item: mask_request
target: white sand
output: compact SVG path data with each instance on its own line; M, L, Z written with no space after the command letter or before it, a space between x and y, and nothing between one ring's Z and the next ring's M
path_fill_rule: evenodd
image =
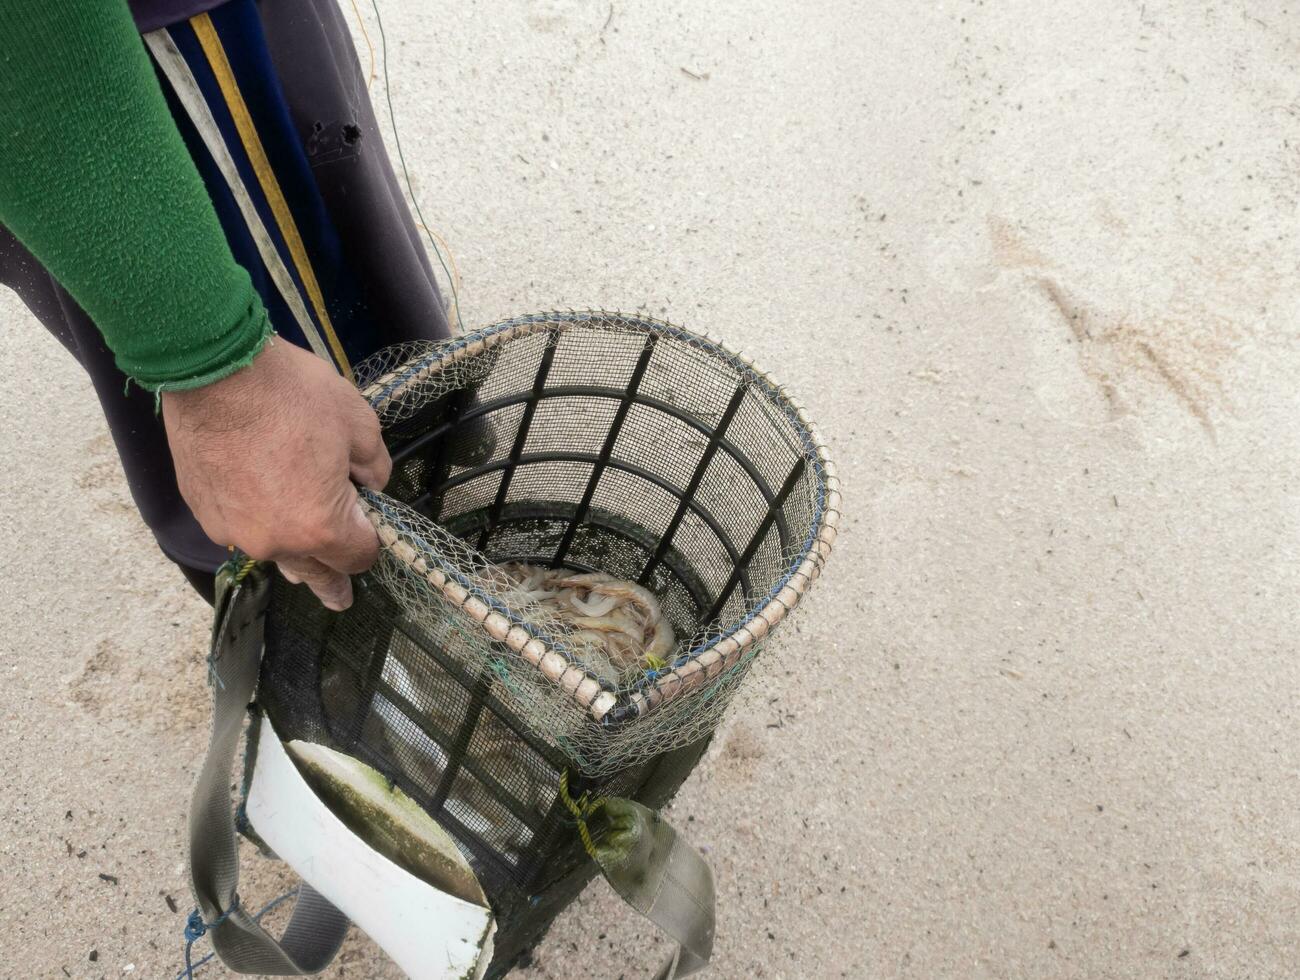
M1300 777L1297 773L1300 295L1296 233L1300 177L1300 12L1264 0L910 3L614 4L571 0L437 5L386 0L399 114L426 214L456 248L470 322L556 305L643 309L712 331L756 355L806 402L841 460L848 516L837 556L769 675L774 702L733 719L671 813L714 861L721 901L715 977L1282 978L1300 974ZM64 352L6 295L0 302L0 453L5 461L1 664L0 977L172 977L189 898L182 864L185 797L205 740L204 608L156 552L133 512L90 390ZM557 924L530 977L646 977L664 947L599 884ZM330 977L394 977L370 943L356 938ZM250 904L280 893L282 878L264 863L244 883Z

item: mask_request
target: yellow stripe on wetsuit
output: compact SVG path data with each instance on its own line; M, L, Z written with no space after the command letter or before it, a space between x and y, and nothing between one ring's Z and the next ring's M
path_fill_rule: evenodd
M208 14L202 13L191 18L190 23L208 60L233 119L237 131L271 209L340 370L349 380L353 380L351 367L326 310L323 296L307 255L306 249L242 96L218 34Z

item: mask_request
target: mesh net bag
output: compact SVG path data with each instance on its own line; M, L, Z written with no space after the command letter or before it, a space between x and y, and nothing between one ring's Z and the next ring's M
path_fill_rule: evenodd
M303 589L278 580L268 616L259 703L282 736L329 744L372 765L402 787L452 834L479 876L499 918L495 972L505 969L591 876L559 787L663 805L690 771L763 644L817 578L835 537L840 495L826 451L799 406L751 362L705 337L659 321L608 312L567 312L518 317L446 342L389 349L357 368L359 384L382 422L395 467L386 495L363 492L363 504L383 543L377 566L354 582L355 603L345 614L329 613ZM647 648L611 645L605 614L618 601L636 605ZM581 615L563 615L537 597L547 584L569 596Z

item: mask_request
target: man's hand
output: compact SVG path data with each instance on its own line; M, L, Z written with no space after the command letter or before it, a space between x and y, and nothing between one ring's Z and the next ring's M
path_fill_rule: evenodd
M288 580L306 583L328 608L342 610L353 602L349 575L366 570L378 556L378 536L362 513L353 481L379 491L390 479L391 461L381 438L378 420L359 393L320 358L287 342L272 340L249 366L216 383L188 391L163 392L163 414L180 490L204 531L216 543L236 546L254 558L275 560Z

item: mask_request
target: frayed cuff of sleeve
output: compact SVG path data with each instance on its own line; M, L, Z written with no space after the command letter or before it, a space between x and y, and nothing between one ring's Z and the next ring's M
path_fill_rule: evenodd
M250 365L276 334L268 318L264 318L260 329L250 346L241 353L218 367L190 377L160 381L153 381L127 376L127 387L133 384L142 389L154 393L158 401L164 391L182 391L203 387L221 380Z

